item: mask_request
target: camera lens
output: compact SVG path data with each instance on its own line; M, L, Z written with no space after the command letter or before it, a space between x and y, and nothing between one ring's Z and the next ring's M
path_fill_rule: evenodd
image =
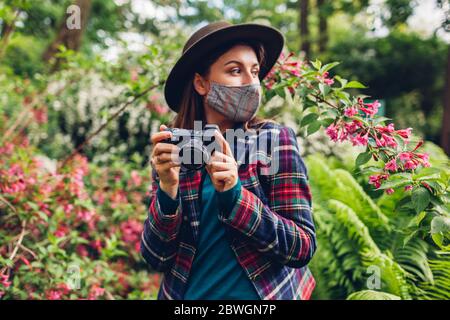
M207 151L201 140L194 138L187 143L182 146L180 150L181 165L190 170L198 170L202 168L205 164L209 162L210 156Z

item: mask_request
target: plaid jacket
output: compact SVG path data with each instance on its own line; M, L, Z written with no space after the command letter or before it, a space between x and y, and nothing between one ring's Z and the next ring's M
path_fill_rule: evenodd
M264 134L259 133L243 144L236 143L232 149L239 165L238 172L242 187L241 192L230 212L220 211L219 217L227 231L227 236L239 262L254 285L262 300L298 300L309 299L315 285L315 281L307 265L316 250L315 228L312 217L311 197L307 170L300 155L295 133L291 128L269 122L262 126ZM164 273L158 295L159 300L173 299L182 301L195 253L199 232L200 210L199 199L201 176L200 171L188 172L181 171L179 186L179 201L177 209L171 214L163 214L157 195L159 178L153 169L152 189L149 204L148 216L144 223L144 228L141 238L141 253L143 257L152 268ZM277 146L264 151L252 149L251 144L259 142L270 144L276 141ZM274 157L278 157L278 171L268 172L268 166ZM254 160L237 159L238 155L249 158L249 152Z

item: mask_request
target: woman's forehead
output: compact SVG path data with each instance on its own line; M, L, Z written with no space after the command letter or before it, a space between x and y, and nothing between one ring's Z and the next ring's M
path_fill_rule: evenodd
M218 62L222 64L227 64L232 61L235 61L242 64L247 65L251 65L258 64L258 60L255 52L252 47L243 44L239 44L234 46L218 58Z

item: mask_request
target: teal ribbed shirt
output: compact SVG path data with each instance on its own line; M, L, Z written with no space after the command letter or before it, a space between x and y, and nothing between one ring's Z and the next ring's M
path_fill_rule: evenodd
M231 210L241 191L241 184L239 180L235 187L220 194L221 199L219 199L219 193L215 190L210 177L203 168L203 181L201 191L201 204L200 231L197 249L188 281L187 288L184 299L187 300L217 300L221 299L236 300L261 300L254 286L239 263L235 254L225 233L226 226L219 220L219 206L224 203L227 204L227 210Z

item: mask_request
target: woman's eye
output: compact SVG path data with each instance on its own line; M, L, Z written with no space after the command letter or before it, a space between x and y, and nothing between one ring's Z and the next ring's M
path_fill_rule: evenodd
M235 68L235 69L230 70L230 73L235 74L236 74L241 71L240 70L239 68ZM252 73L253 75L257 75L259 74L259 70L253 70Z

